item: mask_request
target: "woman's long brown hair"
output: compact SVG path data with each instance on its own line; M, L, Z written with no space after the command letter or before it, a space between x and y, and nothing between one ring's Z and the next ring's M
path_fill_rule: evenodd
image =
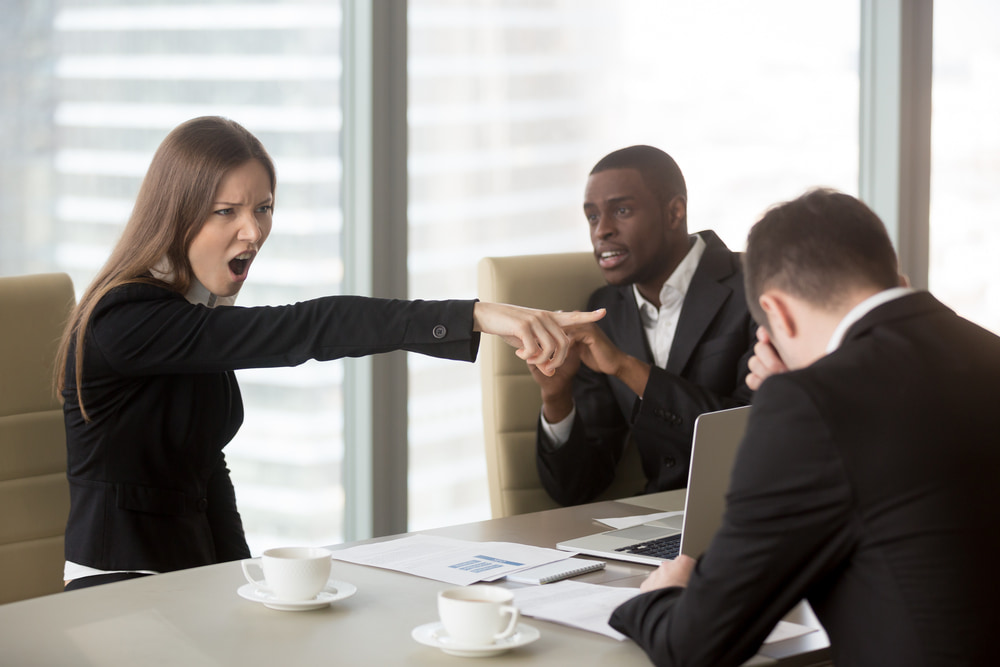
M128 283L150 283L163 285L182 294L187 292L194 278L188 255L189 245L210 215L213 200L220 182L226 173L252 160L258 160L269 173L272 194L277 183L272 160L259 140L239 124L225 118L210 116L189 120L172 130L158 148L142 183L131 215L121 236L105 264L85 291L71 314L59 346L56 362L56 388L61 396L66 387L66 366L70 349L75 347L76 394L84 419L89 421L82 395L83 352L88 323L98 302L111 290ZM173 274L168 283L152 278L149 270L166 257Z

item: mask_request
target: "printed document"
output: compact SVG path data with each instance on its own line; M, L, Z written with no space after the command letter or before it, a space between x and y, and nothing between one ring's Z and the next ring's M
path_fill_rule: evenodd
M600 634L620 640L628 638L608 625L608 620L615 609L629 599L640 593L639 588L617 587L571 581L563 581L545 585L514 589L515 603L523 615L537 618ZM816 628L780 620L765 640L765 644L792 638L814 632ZM771 661L761 656L761 664Z
M403 572L456 585L467 585L482 581L493 581L520 570L565 559L574 554L570 552L506 542L478 542L426 535L413 535L391 540L361 545L333 551L333 559Z
M640 592L638 588L616 587L564 580L546 585L514 589L514 602L523 615L537 618L605 635L621 641L627 637L608 625L608 620L614 609Z

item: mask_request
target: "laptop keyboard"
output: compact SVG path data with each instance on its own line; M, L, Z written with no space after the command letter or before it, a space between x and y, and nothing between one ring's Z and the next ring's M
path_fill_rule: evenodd
M642 542L632 545L615 549L615 551L629 553L637 554L669 560L674 559L679 553L680 548L681 534L677 534Z

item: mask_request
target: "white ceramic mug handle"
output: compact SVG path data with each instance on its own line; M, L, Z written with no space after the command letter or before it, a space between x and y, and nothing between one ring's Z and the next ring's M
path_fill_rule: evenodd
M253 584L261 588L266 588L264 579L259 580L254 578L250 573L249 568L255 566L260 570L263 578L263 572L261 562L259 558L255 559L246 559L240 562L244 575L248 582Z
M501 613L510 613L510 620L508 626L500 633L494 636L494 640L497 640L509 637L515 632L520 615L518 608L512 605L505 605L500 608Z

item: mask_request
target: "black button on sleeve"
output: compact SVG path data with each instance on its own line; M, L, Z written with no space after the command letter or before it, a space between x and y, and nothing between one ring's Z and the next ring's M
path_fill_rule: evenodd
M432 331L433 337L437 339L441 339L445 337L448 333L447 328L443 325L439 324L434 327Z

